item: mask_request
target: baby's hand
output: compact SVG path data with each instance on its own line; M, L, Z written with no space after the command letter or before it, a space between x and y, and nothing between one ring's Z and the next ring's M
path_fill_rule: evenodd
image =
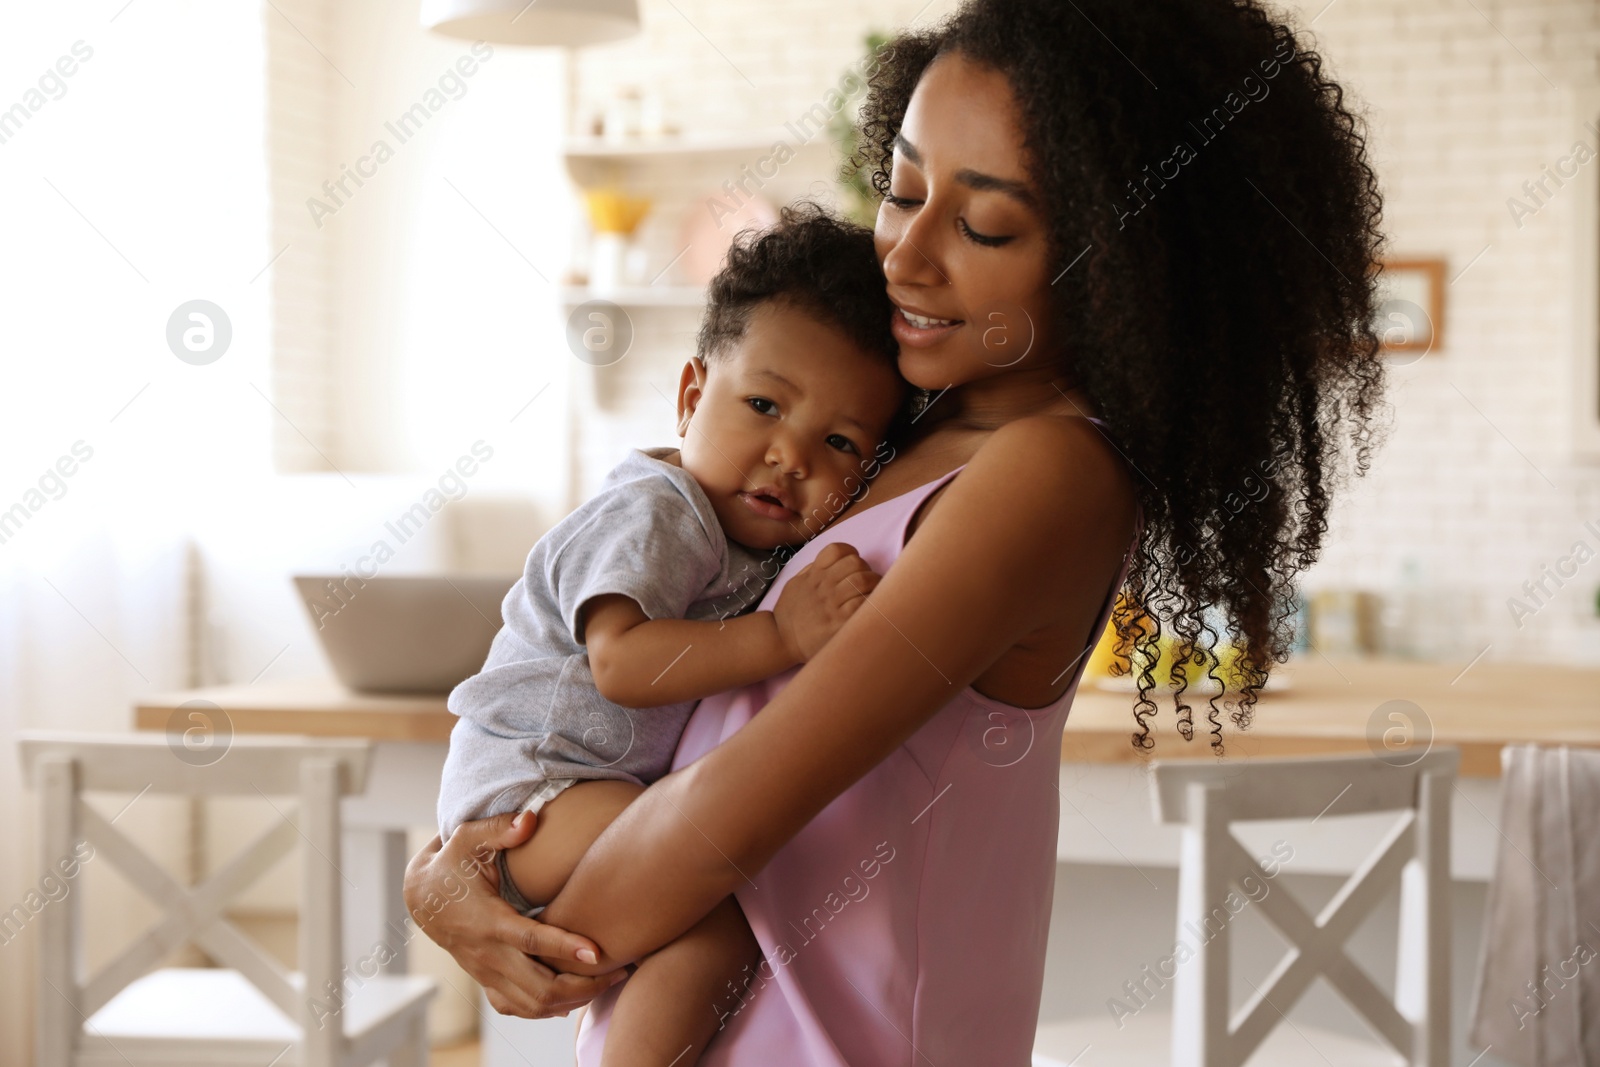
M776 623L786 647L797 662L808 662L862 604L881 579L849 544L834 542L824 547L813 561L787 581L774 608Z

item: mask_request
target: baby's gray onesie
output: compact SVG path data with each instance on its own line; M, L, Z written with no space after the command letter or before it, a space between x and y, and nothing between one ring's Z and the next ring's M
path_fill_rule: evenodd
M758 603L782 563L782 552L757 553L727 538L703 489L685 470L664 459L674 448L633 449L606 477L598 493L542 536L528 556L524 572L502 602L503 626L494 639L482 670L452 690L446 706L456 715L438 801L439 830L446 839L461 822L520 809L549 780L559 778L609 778L646 784L666 774L695 701L631 710L608 701L597 691L584 646L577 640L576 621L580 607L594 596L616 592L635 599L649 618L715 619L733 616Z

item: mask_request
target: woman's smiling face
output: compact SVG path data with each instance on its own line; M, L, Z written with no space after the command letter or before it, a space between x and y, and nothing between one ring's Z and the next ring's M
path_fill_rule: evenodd
M899 370L913 385L937 391L1024 368L1054 372L1040 364L1054 353L1049 341L1050 303L1049 251L1041 198L1025 165L1021 116L1005 74L974 62L957 52L940 56L927 67L913 92L895 144L890 192L880 206L875 227L876 246L895 311L892 330L901 344Z

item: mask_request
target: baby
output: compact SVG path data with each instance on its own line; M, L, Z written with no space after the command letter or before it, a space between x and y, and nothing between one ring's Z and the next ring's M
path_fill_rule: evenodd
M537 914L560 890L591 843L646 785L667 773L695 700L773 676L810 659L859 605L879 579L856 555L818 559L788 583L772 611L750 611L793 548L814 536L858 496L905 409L908 389L898 373L888 302L870 231L837 220L815 204L786 208L777 227L736 243L710 287L694 358L682 370L677 401L679 448L634 449L607 476L599 492L540 538L503 605L504 621L481 671L452 690L447 705L456 716L437 811L445 838L463 821L514 811L538 812L538 825L527 843L498 854L500 894L526 916ZM605 1065L693 1065L725 1019L726 988L762 955L732 895L678 939L640 960L617 1001L603 1055Z

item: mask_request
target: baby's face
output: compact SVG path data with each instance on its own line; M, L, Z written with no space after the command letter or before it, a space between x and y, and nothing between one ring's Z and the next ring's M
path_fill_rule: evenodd
M782 301L768 301L754 308L744 336L707 368L696 358L686 364L680 381L678 431L683 438L681 464L705 490L729 538L757 550L806 541L841 513L876 466L874 456L907 388L894 366L863 351L841 331Z

